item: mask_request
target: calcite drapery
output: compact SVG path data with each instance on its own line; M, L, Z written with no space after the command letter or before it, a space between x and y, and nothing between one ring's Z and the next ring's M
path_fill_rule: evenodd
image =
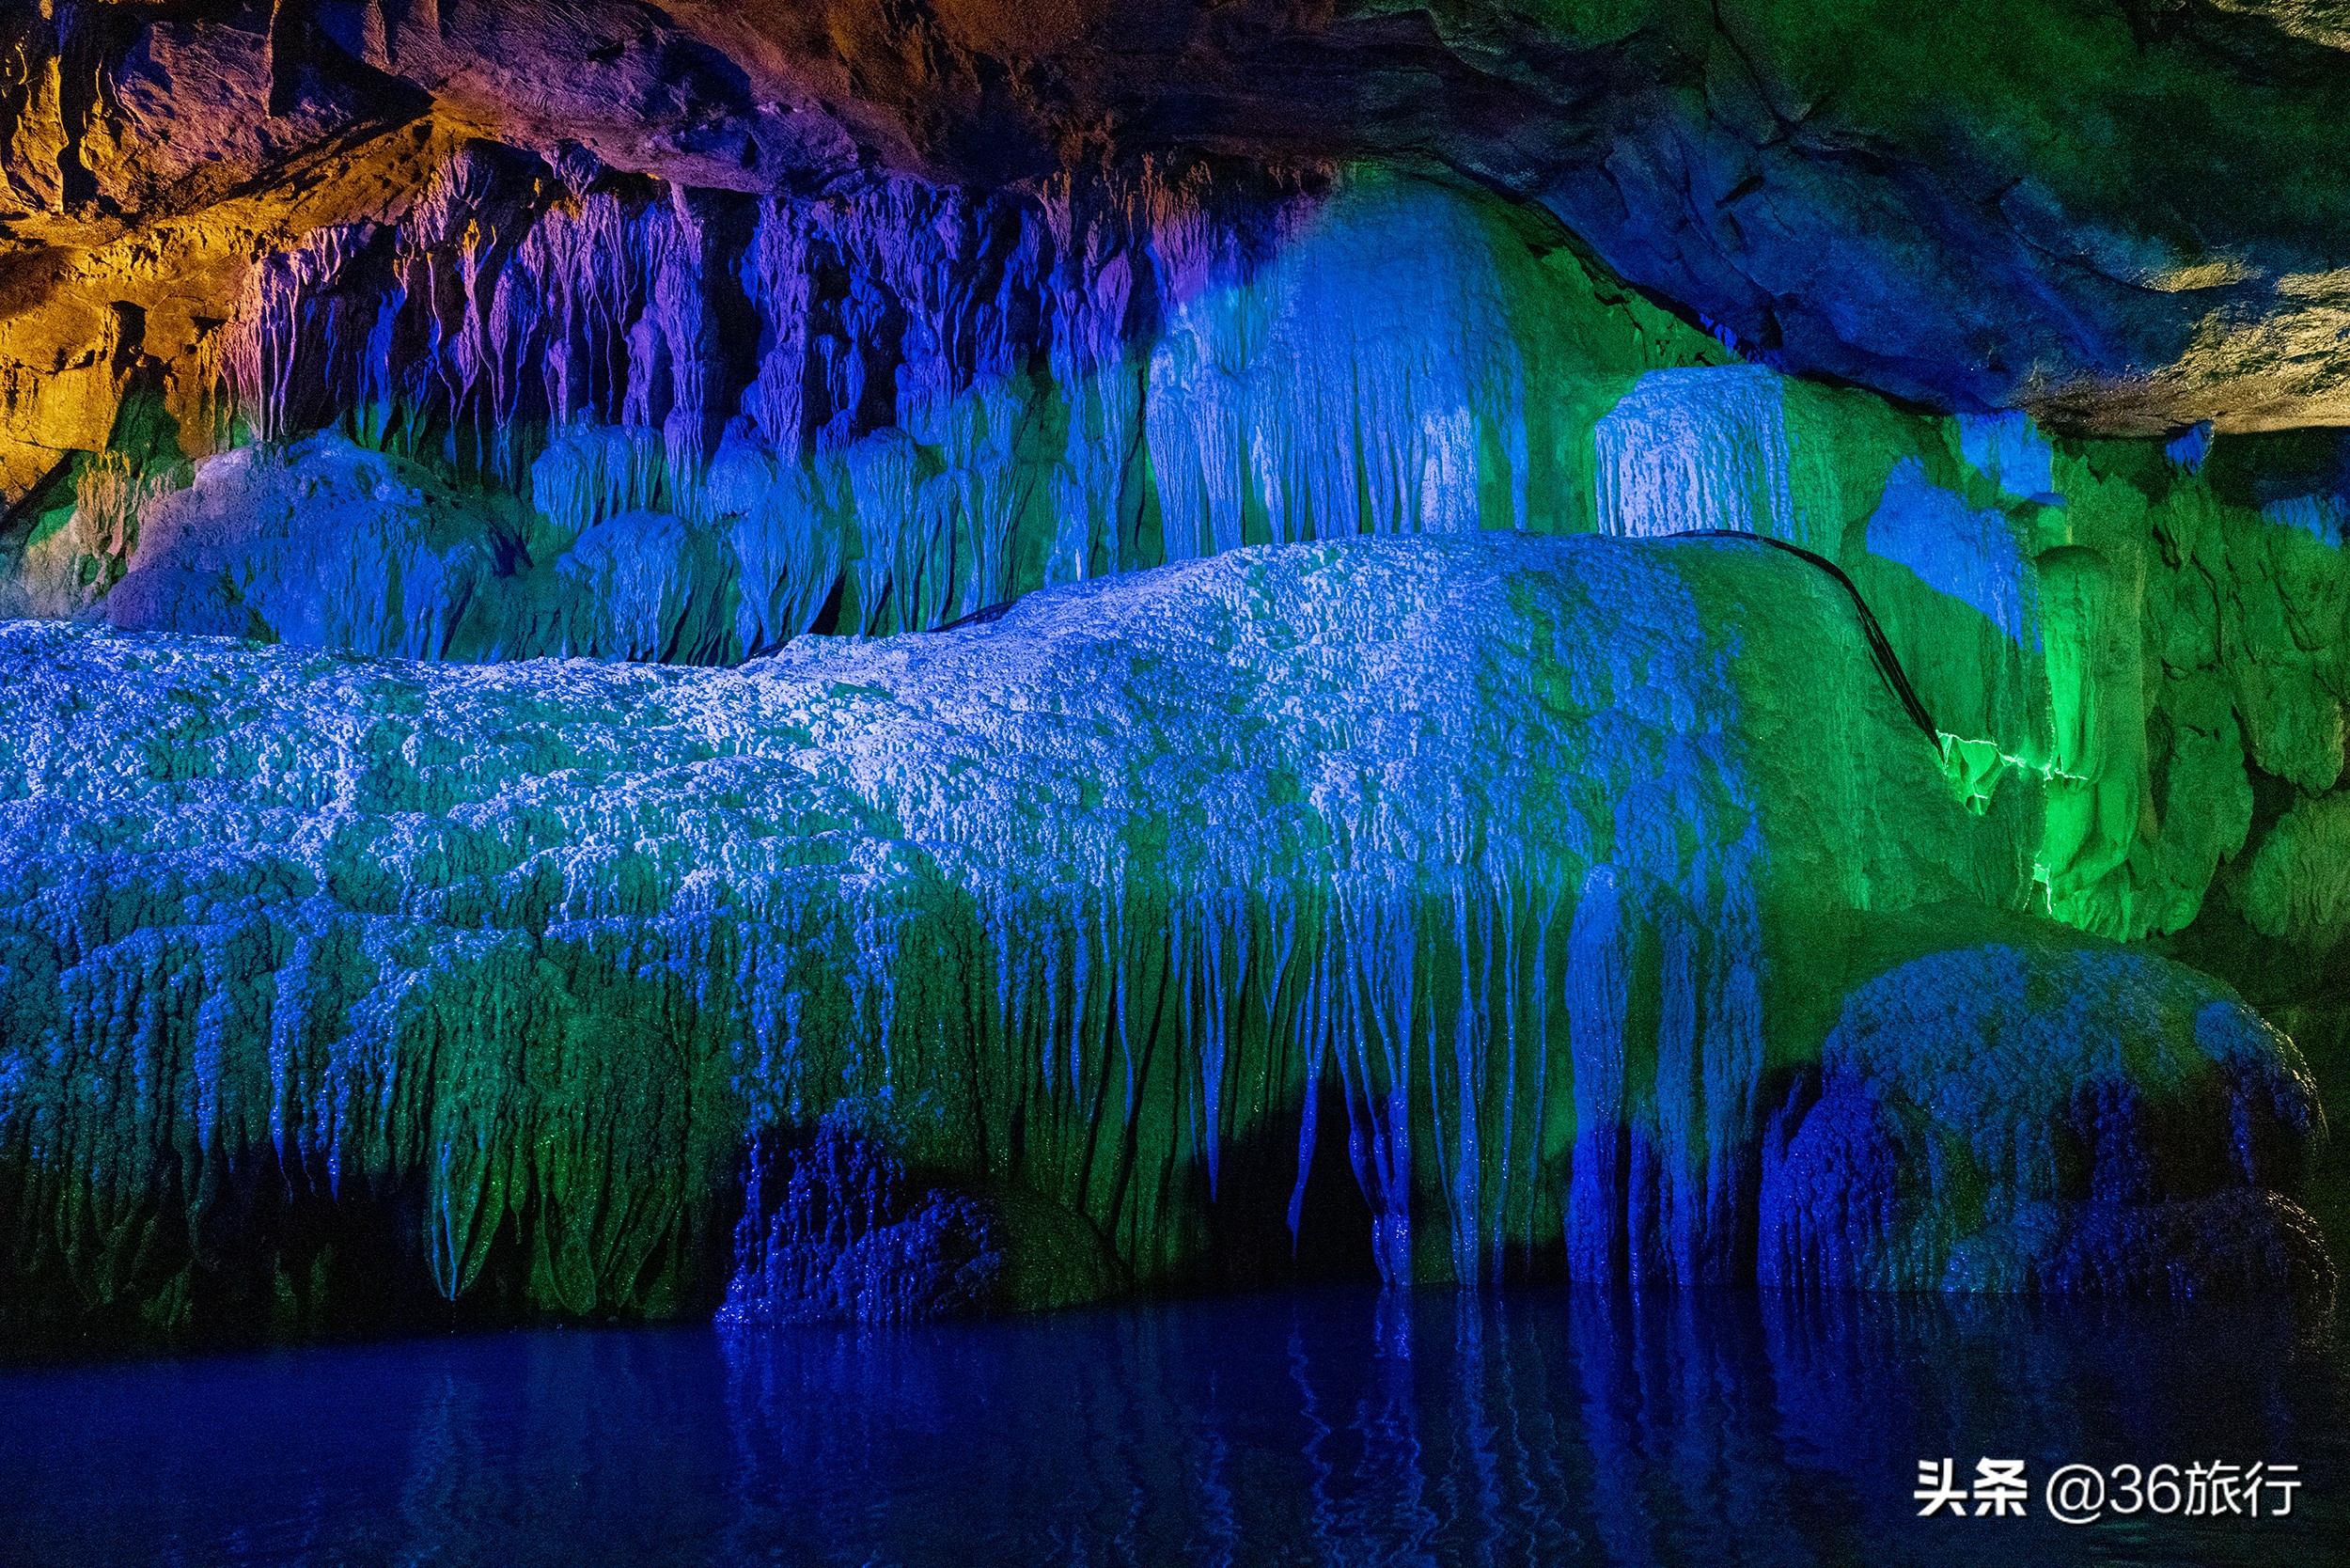
M5 1162L23 1312L143 1308L168 1316L335 1288L318 1237L404 1213L403 1256L450 1297L494 1287L572 1311L673 1305L710 1258L746 1131L844 1111L912 1166L1077 1215L1142 1283L1261 1266L1292 1244L1319 1139L1341 1139L1390 1278L1459 1278L1637 1257L1642 1278L1721 1280L1749 1272L1766 1090L1804 1047L1793 1026L1836 995L1840 930L1925 900L2020 901L2015 859L1962 804L1867 662L1842 592L1804 564L1733 546L1487 537L1261 548L1034 596L994 622L930 637L802 642L733 672L567 661L460 667L22 624L4 633L17 703L7 729ZM1644 1150L1629 1187L1597 1174L1612 1127Z

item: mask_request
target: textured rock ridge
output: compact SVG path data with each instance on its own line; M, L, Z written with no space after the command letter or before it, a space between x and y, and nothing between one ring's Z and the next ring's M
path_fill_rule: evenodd
M1811 567L1741 546L1490 538L1265 548L1036 596L987 626L870 642L811 638L731 672L552 661L469 668L24 624L10 630L6 948L1 1139L21 1322L114 1311L186 1324L276 1299L292 1322L333 1316L347 1231L376 1229L413 1283L569 1311L671 1309L705 1288L747 1136L835 1121L907 1166L1036 1213L1082 1277L1107 1280L1089 1247L1145 1285L1263 1271L1327 1224L1360 1224L1389 1279L1468 1279L1565 1268L1584 1278L1730 1282L1753 1278L1769 1117L1867 924L1920 904L2022 905L2025 868L1963 799L1866 661L1848 600ZM2285 1044L2244 1024L2228 1049L2303 1137L2316 1124ZM777 1209L760 1278L830 1222ZM864 1245L905 1248L932 1231L987 1252L990 1231L913 1219ZM2277 1205L2295 1175L2272 1160L2241 1178ZM1971 1026L1994 1048L2029 1049L2026 1019ZM1935 1259L1866 1282L1944 1284ZM765 1298L862 1289L806 1280ZM2129 1014L2115 1038L2169 1038Z
M1687 1279L1749 1271L1764 1086L1783 1054L1771 1002L1803 992L1849 913L1933 898L2020 902L2019 868L1956 800L1927 745L1872 679L1797 706L1766 699L1801 667L1864 661L1847 602L1810 569L1731 547L1493 539L1267 548L1034 597L989 626L868 643L810 639L730 673L563 662L463 668L24 624L10 630L5 1088L0 1109L22 1313L138 1309L172 1318L274 1290L306 1313L335 1272L318 1238L390 1215L404 1264L449 1297L499 1289L562 1309L664 1309L718 1248L746 1131L812 1123L844 1104L914 1168L1035 1193L1089 1223L1141 1283L1268 1267L1331 1205L1320 1151L1345 1152L1378 1264L1399 1280L1513 1273L1560 1256L1571 1152L1620 1121L1703 1147L1681 1198L1578 1193L1574 1232ZM1798 733L1851 758L1832 818L1800 772ZM1611 940L1660 951L1664 967L1615 962ZM1777 960L1798 920L1810 967Z

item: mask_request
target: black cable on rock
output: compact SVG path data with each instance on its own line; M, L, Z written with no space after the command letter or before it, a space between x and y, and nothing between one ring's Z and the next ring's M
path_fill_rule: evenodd
M1643 537L1668 539L1722 539L1763 545L1802 559L1825 572L1841 586L1856 610L1873 662L1908 715L1939 754L1942 736L1932 715L1901 666L1879 621L1848 574L1835 562L1810 550L1780 540L1745 530L1705 528ZM1017 603L1016 599L987 606L932 630L936 633L993 622L1007 613ZM760 652L770 652L781 647L780 642Z
M1743 530L1711 528L1684 530L1649 537L1670 539L1707 538L1733 540L1764 545L1804 560L1828 573L1844 590L1856 609L1874 664L1911 718L1939 753L1941 732L1900 664L1879 622L1848 574L1832 560L1788 541Z
M978 609L954 620L931 629L932 633L942 633L968 626L993 623L1009 612L1019 600L1015 598Z

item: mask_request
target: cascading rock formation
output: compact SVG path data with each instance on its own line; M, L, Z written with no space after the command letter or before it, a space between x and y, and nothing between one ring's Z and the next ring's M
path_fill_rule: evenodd
M2131 29L2086 23L2032 64L1987 47L1939 131L1898 90L1821 79L1820 18L1764 6L1342 8L1316 21L1249 3L1214 27L1179 8L826 7L827 26L593 0L551 31L536 5L227 4L198 14L59 1L0 36L0 1338L312 1329L468 1312L878 1323L1341 1271L1415 1281L2192 1294L2325 1290L2347 1231L2325 1107L2350 1081L2350 446L2342 441L2327 172L2286 219L2223 200L2181 218L2072 139L2002 118ZM2243 110L2175 156L2253 180L2339 97L2285 12L2231 7L2138 40L2149 73ZM2111 91L2099 112L2152 140L2163 102Z

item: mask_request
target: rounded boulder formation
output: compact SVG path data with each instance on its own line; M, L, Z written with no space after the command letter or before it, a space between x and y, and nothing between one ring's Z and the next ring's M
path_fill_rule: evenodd
M1936 952L1902 964L1855 990L1824 1047L1817 1079L1800 1082L1766 1140L1758 1274L1762 1284L1785 1288L2194 1295L2329 1289L2334 1276L2315 1222L2294 1200L2326 1137L2318 1093L2295 1045L2217 980L2144 952L1996 944Z

